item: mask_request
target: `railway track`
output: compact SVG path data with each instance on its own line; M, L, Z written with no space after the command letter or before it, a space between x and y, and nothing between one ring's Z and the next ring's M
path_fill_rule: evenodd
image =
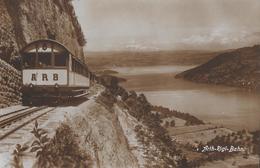
M8 112L5 113L0 115L0 119L6 116L16 113L20 112L27 109L31 108L33 107L24 107L19 109L18 109L14 111Z
M4 114L0 116L0 141L4 139L21 128L35 120L52 111L56 108L55 107L51 107L43 106L41 107L30 107L18 110Z
M11 112L1 115L0 116L0 128L4 128L9 123L12 121L15 121L15 118L19 119L19 116L26 116L27 114L30 115L28 114L35 112L33 111L41 110L42 106L41 108L32 107L28 107L28 108L21 109Z

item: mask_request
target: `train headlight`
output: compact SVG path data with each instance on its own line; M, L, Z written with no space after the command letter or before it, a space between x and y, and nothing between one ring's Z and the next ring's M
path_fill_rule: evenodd
M56 82L55 87L55 88L59 88L59 86Z
M31 84L30 82L29 87L32 88L33 86L32 82Z

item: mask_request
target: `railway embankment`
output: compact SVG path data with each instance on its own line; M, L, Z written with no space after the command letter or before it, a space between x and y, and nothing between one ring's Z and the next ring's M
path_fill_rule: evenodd
M21 73L10 65L4 61L0 59L0 108L3 108L8 106L13 105L20 103L21 97L20 88L21 90Z
M97 84L90 89L89 100L73 106L58 107L55 113L50 116L45 122L38 122L36 130L46 130L48 140L41 145L48 147L50 156L46 155L36 156L37 152L42 149L33 147L39 143L32 143L40 137L36 134L28 133L36 128L31 126L26 137L18 144L22 147L27 146L27 149L19 154L19 163L25 167L37 166L42 159L50 157L52 158L68 158L75 162L75 155L80 158L84 157L82 164L88 167L109 167L113 168L130 167L148 167L152 166L161 167L165 166L170 167L174 167L174 145L170 138L167 134L165 129L161 127L157 117L150 110L150 106L143 96L135 95L124 90L120 86L107 88L101 85ZM15 154L11 152L18 149L14 146L10 149L8 163L3 165L7 166L15 163ZM75 148L69 150L68 146L71 142ZM1 154L0 158L4 158L5 154ZM46 164L52 164L50 159ZM54 159L53 164L58 160ZM67 130L64 133L64 127ZM68 164L62 161L60 163ZM76 153L69 153L71 151Z

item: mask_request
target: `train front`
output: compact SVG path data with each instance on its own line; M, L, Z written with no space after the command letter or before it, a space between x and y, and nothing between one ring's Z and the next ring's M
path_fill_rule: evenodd
M42 101L51 100L51 98L57 98L62 96L68 85L68 67L70 54L68 50L62 45L55 41L51 40L40 40L31 43L26 46L21 52L23 65L22 74L23 86L22 90L23 96L22 95L23 104L26 105L31 103L35 101Z

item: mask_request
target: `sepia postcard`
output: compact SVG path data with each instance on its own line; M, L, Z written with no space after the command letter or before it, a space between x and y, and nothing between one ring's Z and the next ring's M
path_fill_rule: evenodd
M0 168L260 168L260 0L255 0L0 0Z

